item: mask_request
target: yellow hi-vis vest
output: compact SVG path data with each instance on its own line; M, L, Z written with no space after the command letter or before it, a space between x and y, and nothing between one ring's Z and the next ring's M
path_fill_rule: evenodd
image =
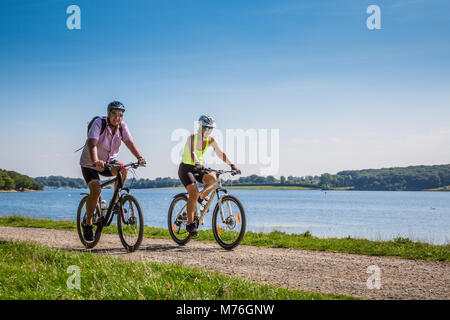
M203 156L206 149L208 148L210 140L210 137L207 138L206 145L204 149L202 150L197 150L197 143L198 133L194 135L194 142L193 146L195 154L201 165L203 165ZM182 163L193 165L196 165L191 157L191 153L189 149L189 142L187 142L185 146L184 151L182 157Z

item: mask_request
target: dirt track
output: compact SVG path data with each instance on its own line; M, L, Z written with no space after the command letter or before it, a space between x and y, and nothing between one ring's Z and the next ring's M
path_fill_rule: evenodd
M182 248L170 240L144 238L141 248L135 253L127 254L123 248L117 235L104 234L94 252L132 260L143 260L199 267L229 275L287 288L325 293L342 294L358 297L372 299L450 299L450 263L413 260L339 253L255 247L242 245L231 251L225 251L216 243L192 241ZM27 228L0 227L0 241L32 241L54 248L70 250L84 250L76 232L69 231ZM368 289L367 281L371 274L367 273L367 268L372 265L379 267L381 272L381 289Z

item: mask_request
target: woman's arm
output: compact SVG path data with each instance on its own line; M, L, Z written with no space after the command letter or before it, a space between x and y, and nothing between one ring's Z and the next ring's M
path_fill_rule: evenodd
M200 165L200 162L197 157L194 151L194 136L192 133L188 138L187 142L191 157L195 165Z
M216 141L216 140L211 137L211 145L213 148L217 156L224 162L228 165L231 166L233 165L229 158L228 157L222 150Z

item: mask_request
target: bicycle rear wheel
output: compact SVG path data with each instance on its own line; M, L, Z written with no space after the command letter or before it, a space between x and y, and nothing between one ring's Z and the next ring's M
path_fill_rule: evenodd
M142 241L144 232L144 221L142 211L140 205L138 201L135 197L130 194L126 194L120 198L120 212L117 213L117 223L119 236L122 243L124 247L128 252L132 252L136 250L140 245Z
M94 241L87 241L84 237L83 233L83 229L86 225L86 204L88 196L84 196L86 197L82 198L79 204L77 212L77 231L81 242L85 247L89 249L94 248L99 241L101 236L102 228L101 209L98 203L94 213L93 221L93 225Z
M242 240L244 236L246 227L246 217L244 209L240 201L236 197L229 195L225 195L221 200L221 205L223 214L223 218L219 206L220 201L217 203L213 213L212 224L213 233L216 240L224 249L230 250L236 247Z
M184 245L190 241L191 237L190 233L186 230L187 220L187 196L184 194L178 194L173 200L170 206L168 213L168 229L170 234L172 238L176 243L180 245Z

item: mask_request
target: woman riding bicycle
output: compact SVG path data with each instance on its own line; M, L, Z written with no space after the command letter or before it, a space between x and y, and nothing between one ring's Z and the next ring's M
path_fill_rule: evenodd
M189 195L187 203L187 216L188 222L186 229L193 237L198 235L197 227L194 222L194 214L196 209L197 201L202 204L207 202L207 196L210 191L204 193L200 199L199 191L195 180L209 186L216 182L216 177L214 173L203 173L203 156L206 149L211 145L218 157L231 167L231 169L241 173L221 149L215 139L210 136L212 129L217 125L212 117L203 114L199 119L199 131L195 134L191 134L188 138L184 150L178 172L178 176L185 187Z

